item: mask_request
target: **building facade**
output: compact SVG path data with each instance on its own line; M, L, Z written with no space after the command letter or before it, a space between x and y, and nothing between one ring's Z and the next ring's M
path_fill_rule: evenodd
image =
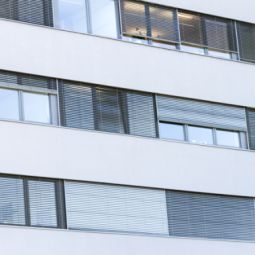
M0 231L1 249L5 255L27 254L96 255L100 254L119 255L141 254L212 255L253 255L255 251L255 34L254 0L237 1L223 0L208 1L158 0L143 1L128 0L0 0L0 133L1 149L0 172Z

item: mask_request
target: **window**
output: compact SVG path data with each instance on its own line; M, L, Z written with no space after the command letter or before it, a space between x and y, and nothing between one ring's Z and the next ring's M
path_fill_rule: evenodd
M217 143L218 145L227 146L236 147L240 147L240 141L239 132L230 131L220 130L216 130L216 135Z
M213 143L213 132L211 128L207 128L192 126L188 126L188 133L189 141L193 143L196 143L208 145L212 145Z
M184 130L184 126L180 124L166 123L160 122L159 125L159 130L160 138L166 139L179 140L185 140Z
M23 95L23 99L24 119L26 121L38 122L45 123L49 123L51 122L50 117L50 110L49 97L48 95L24 92Z
M0 177L0 224L6 224L25 225L25 217L24 198L23 185L23 181L22 179L14 178Z
M2 89L0 87L0 118L2 119L19 120L19 96L18 92L14 90Z
M87 14L86 1L84 0L53 0L54 8L54 18L55 26L62 29L78 32L86 33L87 31Z
M116 13L117 13L115 0L90 0L90 13L91 19L92 33L98 35L113 37L117 38L117 20Z
M173 9L151 4L134 1L124 0L126 1L122 1L122 21L122 32L124 36L128 36L141 38L151 40L150 44L158 46L161 42L163 47L168 48L165 44L166 43L175 45L178 41L178 33L176 11Z
M30 217L31 225L34 226L57 227L57 212L56 203L55 186L55 182L51 181L28 180L29 208L30 206Z
M239 44L240 58L241 60L255 62L255 25L253 24L246 23L242 22L237 22L238 36Z
M36 93L27 92L16 90L4 89L0 88L0 119L28 121L44 123L49 124L58 124L57 107L57 102L56 96L52 95Z

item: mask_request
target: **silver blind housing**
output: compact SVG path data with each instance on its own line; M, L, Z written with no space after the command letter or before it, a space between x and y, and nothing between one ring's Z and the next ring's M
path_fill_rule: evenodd
M212 103L171 97L165 96L157 96L157 103L158 117L160 121L173 122L202 126L218 128L232 130L243 131L247 131L245 108Z

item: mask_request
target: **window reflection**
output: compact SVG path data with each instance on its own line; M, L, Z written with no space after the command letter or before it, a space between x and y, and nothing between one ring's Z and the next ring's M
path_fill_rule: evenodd
M192 126L188 126L188 131L189 141L193 143L196 143L208 145L212 145L213 143L213 134L212 129L208 128L198 127Z
M239 133L237 132L221 130L217 130L216 132L217 140L217 144L219 145L235 147L240 147L240 140Z
M17 91L13 90L4 89L0 89L0 118L5 119L15 120L19 120L19 96Z
M170 139L175 140L184 140L185 138L184 133L184 129L183 125L177 124L168 123L164 123L160 122L159 124L159 128L160 138Z
M86 1L84 0L54 0L53 4L54 4L55 25L59 28L72 31L86 33L87 31L87 24L86 5Z
M116 18L115 1L113 0L90 0L90 13L91 19L92 33L94 34L113 37L117 37L117 22Z
M50 123L50 114L49 97L48 95L31 93L23 93L23 104L24 116L24 120L29 121L45 123Z

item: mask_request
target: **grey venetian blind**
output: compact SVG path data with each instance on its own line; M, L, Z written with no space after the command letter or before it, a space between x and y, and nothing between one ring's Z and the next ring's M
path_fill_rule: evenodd
M182 43L192 44L201 46L205 45L204 40L202 17L201 15L197 13L193 13L185 11L179 10L178 13L179 22L181 39Z
M239 45L240 56L241 60L255 62L255 25L243 22L237 22L238 35Z
M142 2L137 1L121 0L121 10L122 32L124 35L141 37L146 38L151 38L156 40L160 40L174 42L178 42L178 32L177 23L176 10L174 9Z
M30 222L32 226L56 227L57 227L57 211L56 200L55 187L55 183L56 182L52 181L29 180L28 181L29 206L30 212Z
M247 131L246 117L245 108L241 107L230 106L219 104L178 98L163 96L157 96L158 115L159 121L173 122L204 126L211 127L234 130L243 131Z
M163 190L159 190L111 185L89 183L69 182L65 182L66 201L67 211L67 222L68 228L75 229L85 229L109 231L132 232L153 234L168 235L168 228L166 204L165 192Z
M205 38L206 46L213 49L226 51L229 52L235 52L237 51L236 46L236 39L234 26L234 22L231 20L205 15L204 18L204 26Z
M95 129L94 122L94 109L93 103L92 88L83 84L74 83L67 81L59 81L59 95L60 105L61 121L62 125L69 127L87 129Z
M13 84L29 86L43 88L48 89L52 89L56 90L56 80L52 78L43 77L34 75L24 74L6 71L0 70L0 83Z
M254 202L253 198L237 197L204 194L172 191L166 191L169 226L169 233L174 236L191 237L199 237L208 238L225 239L248 240L255 240L255 221Z
M53 14L52 9L51 0L1 0L0 3L0 18L4 18L16 20L26 22L32 23L40 25L53 26Z
M247 109L247 118L248 128L249 144L250 149L255 150L255 109Z
M25 214L24 199L23 184L23 180L18 178L14 178L0 177L0 224L6 224L25 225Z

